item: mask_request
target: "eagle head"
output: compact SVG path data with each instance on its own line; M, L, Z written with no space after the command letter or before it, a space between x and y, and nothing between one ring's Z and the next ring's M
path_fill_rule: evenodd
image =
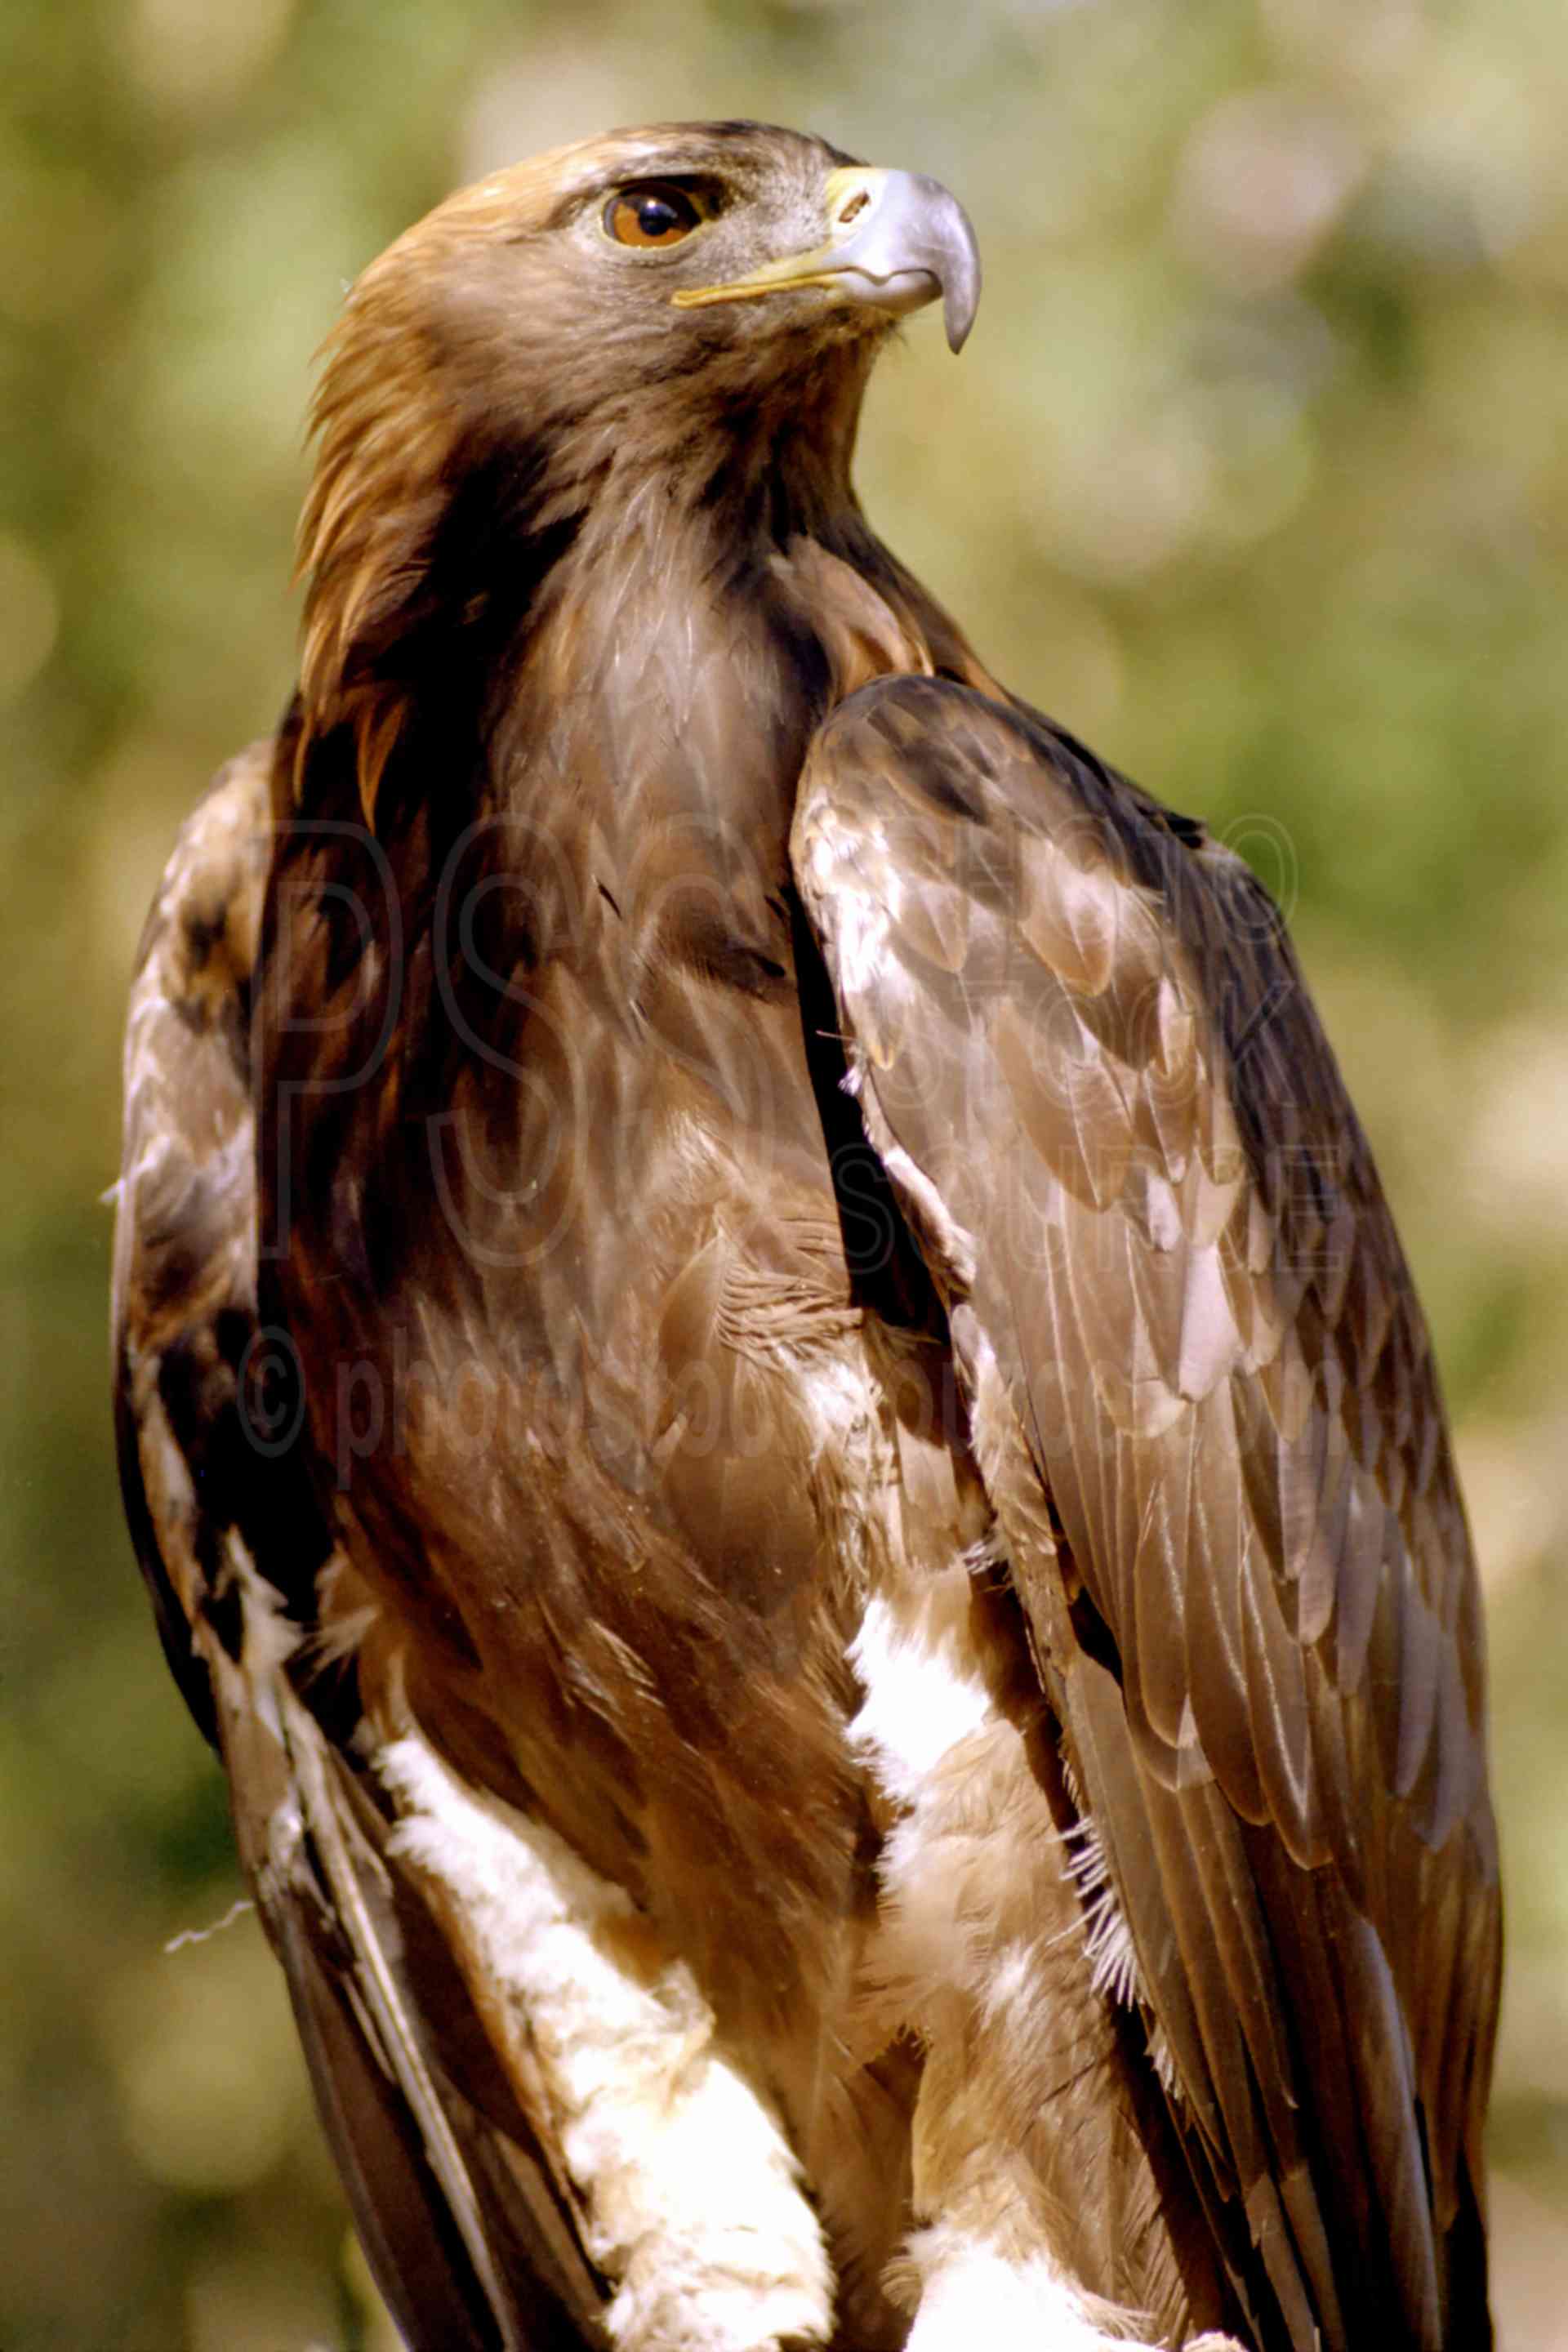
M327 347L314 415L318 465L301 523L300 568L309 579L300 693L314 725L367 718L364 692L433 613L453 609L442 578L442 545L460 544L468 604L484 594L488 549L503 572L527 545L551 547L594 507L625 517L629 491L657 483L657 495L687 514L795 471L799 506L818 510L847 504L849 459L869 363L900 316L940 298L955 351L973 321L981 278L973 233L958 202L933 178L863 165L816 138L749 122L653 126L579 142L494 174L446 200L360 275Z

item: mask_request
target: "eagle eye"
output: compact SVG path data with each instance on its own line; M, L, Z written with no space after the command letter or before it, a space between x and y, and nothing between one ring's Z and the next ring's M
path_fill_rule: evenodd
M651 182L622 189L608 200L603 217L605 232L615 243L636 247L668 247L679 243L701 224L704 215L689 193L671 183Z

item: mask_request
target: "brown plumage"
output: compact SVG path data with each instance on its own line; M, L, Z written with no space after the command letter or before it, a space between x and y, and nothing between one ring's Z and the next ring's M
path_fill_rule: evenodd
M376 2273L411 2343L733 2351L1229 2337L1266 2351L1488 2342L1481 2152L1500 1940L1476 1580L1426 1332L1369 1154L1271 903L1237 861L1004 690L861 517L848 473L861 394L895 314L942 291L956 342L978 290L968 225L934 184L862 171L812 139L738 123L655 128L561 152L452 199L363 274L331 343L319 398L300 688L278 736L226 770L184 833L150 923L132 1000L115 1297L122 1476L171 1663L228 1768L242 1857L287 1971L322 2110Z

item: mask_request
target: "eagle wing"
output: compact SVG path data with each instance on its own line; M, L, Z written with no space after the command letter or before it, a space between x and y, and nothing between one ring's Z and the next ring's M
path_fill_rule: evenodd
M347 1571L296 1443L303 1412L288 1340L258 1326L249 1003L253 958L271 846L268 743L231 761L184 828L148 920L133 983L126 1049L126 1118L115 1245L112 1330L121 1475L129 1517L171 1665L199 1723L225 1759L241 1858L268 1933L283 1962L321 2111L375 2274L409 2343L567 2352L601 2343L602 2285L580 2247L566 2189L489 2060L485 2033L432 1918L389 1845L385 1800L354 1759L357 1704Z
M846 1032L846 1078L943 1296L984 1469L1041 1671L1116 1901L1090 1927L1101 1982L1138 2002L1216 2232L1263 2344L1343 2344L1486 2342L1480 2139L1500 1961L1495 1837L1488 1794L1478 1585L1426 1330L1370 1154L1271 900L1238 859L1113 775L1037 715L942 678L900 677L863 688L820 730L804 773L791 853Z

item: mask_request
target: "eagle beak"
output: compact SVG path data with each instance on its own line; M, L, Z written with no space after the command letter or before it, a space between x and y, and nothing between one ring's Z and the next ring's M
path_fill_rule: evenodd
M959 352L974 320L981 287L980 259L972 226L957 200L933 177L886 169L854 166L837 169L825 184L828 230L825 243L808 252L783 257L740 279L705 288L679 290L669 298L676 307L693 308L757 298L795 288L817 286L900 316L942 297L949 348Z

